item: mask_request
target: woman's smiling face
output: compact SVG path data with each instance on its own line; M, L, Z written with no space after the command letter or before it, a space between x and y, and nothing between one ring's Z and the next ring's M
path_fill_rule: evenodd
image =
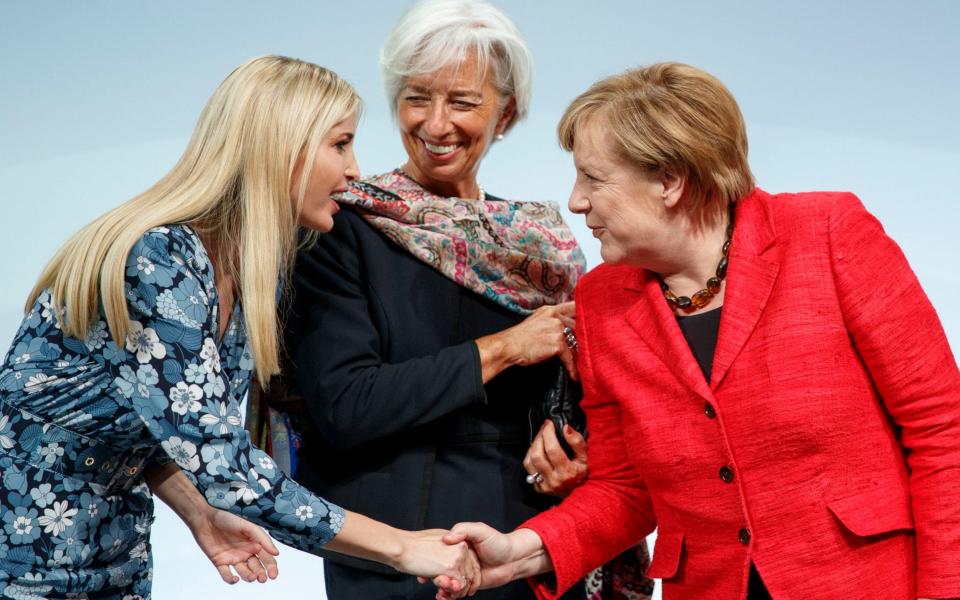
M464 61L449 64L430 74L410 77L398 97L397 113L403 143L410 159L405 167L410 176L433 193L449 196L461 196L472 192L479 164L495 135L505 129L513 113L513 101L504 99L494 84L492 70L488 67L485 73L480 72L476 55L470 53Z

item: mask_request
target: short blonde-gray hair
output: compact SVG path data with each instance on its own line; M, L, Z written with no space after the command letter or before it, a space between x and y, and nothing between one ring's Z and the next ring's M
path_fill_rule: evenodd
M487 65L492 65L494 84L502 97L515 99L516 110L505 131L527 115L532 89L532 56L520 32L510 19L499 9L481 0L420 0L404 15L389 34L380 53L380 63L385 90L395 117L398 97L409 77L430 74L447 65L461 62L472 52L476 53L481 72L485 72Z
M736 100L726 87L712 75L689 65L666 62L630 70L598 81L573 101L566 110L558 126L559 142L565 150L572 152L576 136L586 126L601 126L622 158L635 167L647 171L667 169L686 177L684 208L700 223L714 221L731 205L752 191L755 185L748 161L748 144L745 124Z

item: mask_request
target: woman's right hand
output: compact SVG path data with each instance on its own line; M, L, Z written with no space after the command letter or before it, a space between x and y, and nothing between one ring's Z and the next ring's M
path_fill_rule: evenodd
M480 353L484 384L507 368L516 365L524 366L539 363L555 356L559 358L572 377L578 379L575 350L567 345L567 336L563 330L567 327L575 329L575 305L573 301L551 306L544 306L536 310L520 323L501 332L480 338L476 342Z
M401 537L401 552L394 566L398 571L417 576L422 581L432 579L435 585L444 590L452 597L458 598L472 594L479 588L481 571L479 562L474 552L466 542L462 541L451 544L445 543L444 538L450 532L441 529L423 530L424 531L404 532Z
M488 589L501 586L515 580L535 576L552 570L552 564L540 538L536 533L528 529L521 529L505 534L483 523L475 523L466 522L455 525L444 538L445 543L454 544L468 542L478 558L482 567L482 573L480 589ZM452 600L463 597L463 593L453 593L438 584L437 600Z

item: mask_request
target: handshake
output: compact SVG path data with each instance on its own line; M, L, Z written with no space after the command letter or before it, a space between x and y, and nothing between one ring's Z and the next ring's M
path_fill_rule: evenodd
M421 583L433 582L437 587L437 600L452 600L474 595L478 590L498 587L515 580L551 571L553 566L538 534L529 529L521 529L505 534L483 523L460 522L450 530L436 529L417 531L402 530L346 510L346 517L340 533L324 546L327 550L383 563L401 572L416 576ZM258 526L234 514L204 505L205 509L189 516L187 522L201 549L214 565L225 582L232 584L241 580L265 582L278 576L276 556L280 553L268 534Z
M421 583L431 582L437 586L437 600L452 600L474 595L478 590L497 587L518 579L529 577L552 570L552 566L539 536L531 530L520 529L506 535L483 523L459 523L450 530L428 530L409 533L395 567L400 571L416 575Z

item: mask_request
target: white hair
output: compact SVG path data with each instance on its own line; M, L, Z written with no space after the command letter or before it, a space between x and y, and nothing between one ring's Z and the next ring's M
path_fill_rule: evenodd
M420 0L404 15L389 34L380 53L380 62L385 90L395 117L398 97L408 77L430 74L449 64L460 63L471 52L475 52L481 72L485 72L488 65L493 65L494 86L504 98L514 97L516 105L515 113L505 131L527 115L532 88L532 56L520 32L510 19L497 8L481 0Z

